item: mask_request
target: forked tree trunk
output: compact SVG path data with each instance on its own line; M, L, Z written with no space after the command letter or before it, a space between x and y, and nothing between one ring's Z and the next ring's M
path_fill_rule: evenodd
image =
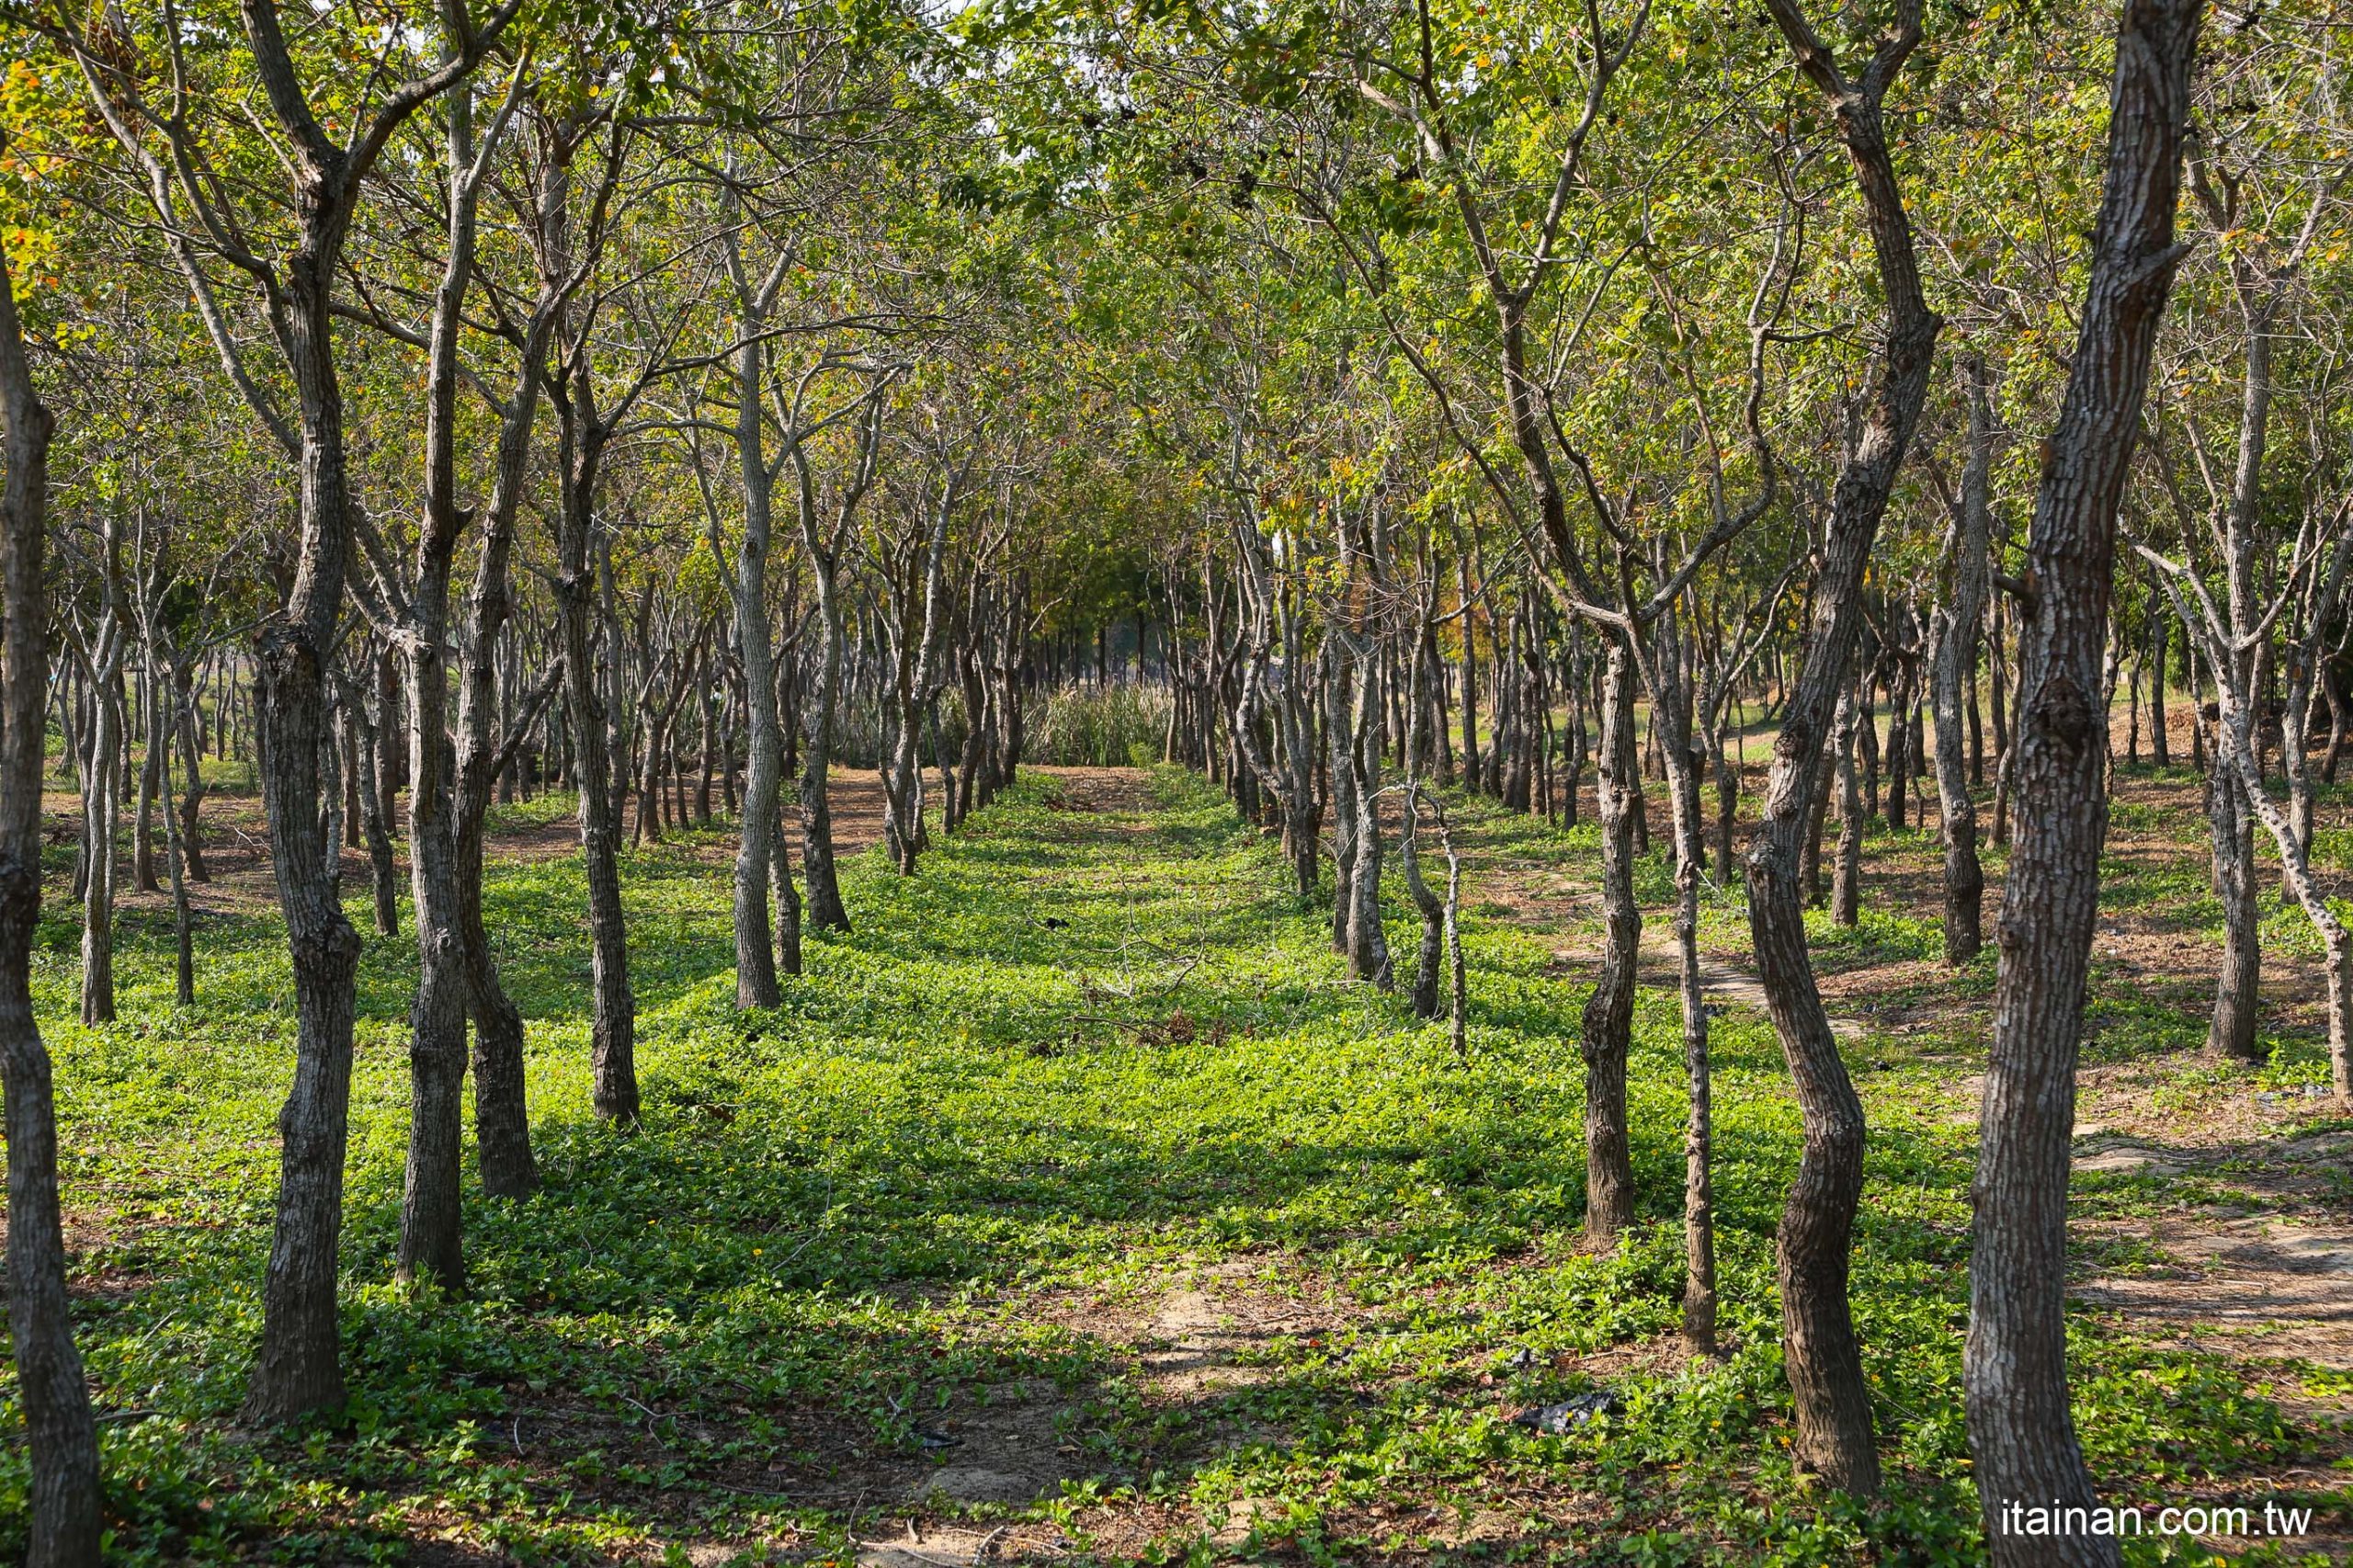
M2204 6L2196 0L2126 0L2117 46L2106 186L2077 346L2040 483L2026 576L2038 592L2020 621L2021 702L2017 711L2016 832L1999 927L2001 955L1974 1199L1971 1325L1963 1361L1966 1404L1989 1551L1995 1568L2107 1568L2120 1561L2116 1541L2101 1534L2023 1535L2008 1528L2011 1506L2089 1507L2097 1502L2071 1421L2065 1367L2066 1224L2077 1054L2107 817L2108 724L2100 704L2118 504L2131 466L2149 366L2179 252L2173 240L2193 52Z
M471 88L461 85L446 100L446 148L451 181L447 252L429 324L424 463L426 494L417 533L415 574L401 642L408 676L411 880L420 969L410 1020L411 1115L396 1272L402 1281L428 1281L453 1295L464 1291L461 1183L463 1106L472 985L467 959L449 710L449 614L455 551L468 517L458 503L455 451L460 317L472 278L479 186L474 162Z

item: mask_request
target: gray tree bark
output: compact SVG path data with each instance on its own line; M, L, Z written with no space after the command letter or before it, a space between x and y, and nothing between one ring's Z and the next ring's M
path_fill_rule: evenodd
M5 252L0 252L0 454L5 454L5 483L0 485L0 1088L6 1137L8 1317L29 1462L28 1568L97 1568L102 1535L99 1463L95 1422L72 1325L62 1226L52 1068L29 995L30 958L41 896L41 786L48 692L47 608L41 574L46 539L47 460L55 423L36 390L24 345Z
M1887 144L1881 108L1886 91L1921 38L1917 0L1908 0L1859 77L1850 77L1791 0L1766 0L1801 70L1825 97L1858 185L1885 300L1885 321L1863 415L1843 456L1826 525L1805 660L1785 706L1760 826L1746 860L1752 936L1761 979L1800 1101L1804 1149L1779 1232L1785 1357L1798 1416L1794 1460L1841 1491L1868 1495L1881 1484L1870 1403L1847 1294L1852 1225L1861 1191L1865 1126L1862 1111L1820 1000L1807 950L1798 870L1826 739L1858 632L1863 571L1923 404L1939 323L1923 298L1909 223Z
M1983 871L1978 854L1976 813L1966 768L1963 704L1965 690L1975 672L1987 582L1991 472L1995 435L1990 394L1983 356L1972 354L1963 359L1963 372L1969 408L1969 441L1954 521L1953 572L1949 602L1941 612L1933 690L1936 734L1936 767L1945 852L1944 957L1955 966L1969 961L1982 948Z
M1610 1245L1634 1220L1635 1201L1626 1098L1627 1068L1643 920L1631 881L1634 857L1632 794L1641 788L1634 736L1634 662L1620 636L1607 641L1598 748L1597 811L1602 840L1605 945L1596 985L1582 1016L1581 1051L1586 1066L1586 1233L1597 1245Z
M2097 1500L2071 1422L2065 1368L2066 1216L2078 1044L2107 819L2108 726L2100 702L2118 506L2132 456L2151 358L2180 249L2173 242L2192 61L2203 8L2196 0L2127 0L2119 28L2105 194L2095 233L2093 267L2067 385L2039 487L2026 578L2036 589L2020 619L2021 703L2016 713L2016 831L1997 936L2001 953L1974 1200L1971 1324L1963 1360L1966 1405L1991 1560L1999 1568L2107 1568L2120 1561L2114 1540L2099 1535L2027 1536L2006 1528L2010 1507L2091 1506Z

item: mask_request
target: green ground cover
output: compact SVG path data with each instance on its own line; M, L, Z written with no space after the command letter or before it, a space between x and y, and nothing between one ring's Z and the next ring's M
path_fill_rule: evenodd
M811 944L810 971L772 1015L734 1012L725 866L707 836L642 849L625 864L647 1119L634 1134L602 1128L589 1110L582 882L572 858L497 861L487 893L506 983L530 1021L531 1089L547 1189L527 1203L468 1202L471 1296L452 1302L391 1284L405 1120L404 1028L414 944L369 937L363 964L345 1261L351 1405L342 1421L271 1433L240 1429L235 1416L254 1343L292 1025L281 933L268 918L210 918L201 928L201 1006L172 1006L167 923L126 919L118 1026L75 1026L74 908L52 895L36 961L36 995L58 1060L85 1351L100 1393L114 1551L124 1561L444 1562L451 1542L533 1561L846 1558L879 1509L960 1455L943 1433L1016 1387L1044 1389L1059 1474L1040 1504L930 1505L931 1515L1051 1522L1065 1559L1548 1560L1583 1563L1961 1563L1979 1555L1959 1383L1972 1158L1964 1059L1872 1036L1849 1047L1874 1127L1853 1284L1892 1486L1871 1508L1814 1494L1790 1469L1770 1256L1798 1131L1770 1028L1739 1007L1716 1019L1725 1361L1688 1367L1671 1352L1680 1289L1681 1063L1672 997L1646 991L1638 1015L1631 1116L1646 1229L1605 1258L1582 1244L1581 970L1557 961L1560 931L1472 918L1469 1061L1393 997L1346 983L1319 915L1291 903L1278 858L1198 780L1161 771L1135 808L1082 809L1036 777L902 880L873 852L845 863L855 935ZM2084 1314L2075 1340L2083 1439L2122 1502L2231 1495L2257 1478L2330 1507L2329 1437L2224 1361L2153 1347ZM1119 1328L1202 1269L1315 1307L1314 1328L1256 1343L1246 1377L1172 1388ZM1584 858L1581 840L1462 801L1488 877ZM1604 1381L1620 1406L1569 1436L1539 1436L1507 1417ZM22 1533L24 1459L0 1458L0 1551ZM1921 936L1893 915L1836 939L1914 944ZM2188 1545L2140 1540L2131 1562L2208 1562ZM1470 1540L1454 1525L1484 1513L1517 1522ZM2129 1203L2131 1182L2092 1182L2088 1203ZM2288 1369L2290 1383L2341 1392L2318 1370Z

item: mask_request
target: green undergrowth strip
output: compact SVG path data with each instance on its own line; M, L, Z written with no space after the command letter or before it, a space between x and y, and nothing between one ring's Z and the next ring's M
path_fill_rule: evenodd
M725 855L709 835L642 849L624 868L647 1119L629 1135L600 1126L589 1106L582 879L574 858L497 861L485 892L504 975L530 1023L530 1086L546 1190L517 1205L468 1199L471 1296L450 1302L391 1284L405 1121L404 1020L415 953L407 937L366 940L344 1266L352 1403L341 1420L255 1434L235 1420L258 1326L279 1102L291 1069L291 1008L280 927L267 917L210 917L201 927L201 1006L172 1006L167 926L126 920L119 1025L75 1026L74 912L54 898L40 933L35 994L59 1062L85 1349L106 1417L108 1502L119 1561L402 1561L437 1532L548 1562L791 1535L817 1555L846 1551L857 1507L760 1495L926 1457L925 1422L1021 1379L1057 1389L1073 1477L1052 1503L1084 1558L1106 1512L1155 1504L1154 1558L1206 1557L1205 1529L1250 1498L1254 1553L1333 1562L1415 1551L1414 1520L1487 1511L1540 1521L1526 1539L1474 1551L1580 1562L1965 1563L1981 1555L1958 1388L1972 1131L1955 1119L1957 1068L1868 1039L1850 1047L1875 1127L1853 1285L1892 1485L1871 1507L1815 1494L1791 1471L1770 1260L1800 1132L1770 1028L1738 1008L1715 1020L1726 1360L1691 1369L1672 1351L1681 1288L1682 1064L1672 997L1646 992L1638 1014L1631 1098L1644 1227L1607 1257L1583 1245L1582 966L1558 961L1559 932L1472 919L1469 1060L1393 996L1346 982L1321 912L1296 905L1278 856L1199 781L1162 770L1131 812L1031 778L902 879L875 853L845 863L853 933L817 942L778 1010L734 1011ZM2297 1464L2317 1441L2220 1361L2144 1347L2086 1317L2075 1332L2083 1435L2100 1472L2171 1498ZM1330 1325L1265 1345L1256 1381L1170 1396L1076 1303L1143 1304L1193 1270L1233 1264L1325 1304ZM1461 801L1468 833L1539 868L1573 869L1578 842ZM1604 1382L1620 1407L1566 1437L1537 1436L1506 1417ZM0 1459L0 1552L21 1543L26 1461ZM1893 920L1848 937L1908 950L1927 938ZM2144 1541L2135 1562L2197 1561Z

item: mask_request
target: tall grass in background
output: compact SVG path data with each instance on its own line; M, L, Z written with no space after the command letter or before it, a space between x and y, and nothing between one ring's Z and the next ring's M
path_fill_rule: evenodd
M1153 765L1161 760L1169 712L1169 695L1164 687L1073 685L1048 695L1026 745L1024 761L1051 766L1115 767Z

